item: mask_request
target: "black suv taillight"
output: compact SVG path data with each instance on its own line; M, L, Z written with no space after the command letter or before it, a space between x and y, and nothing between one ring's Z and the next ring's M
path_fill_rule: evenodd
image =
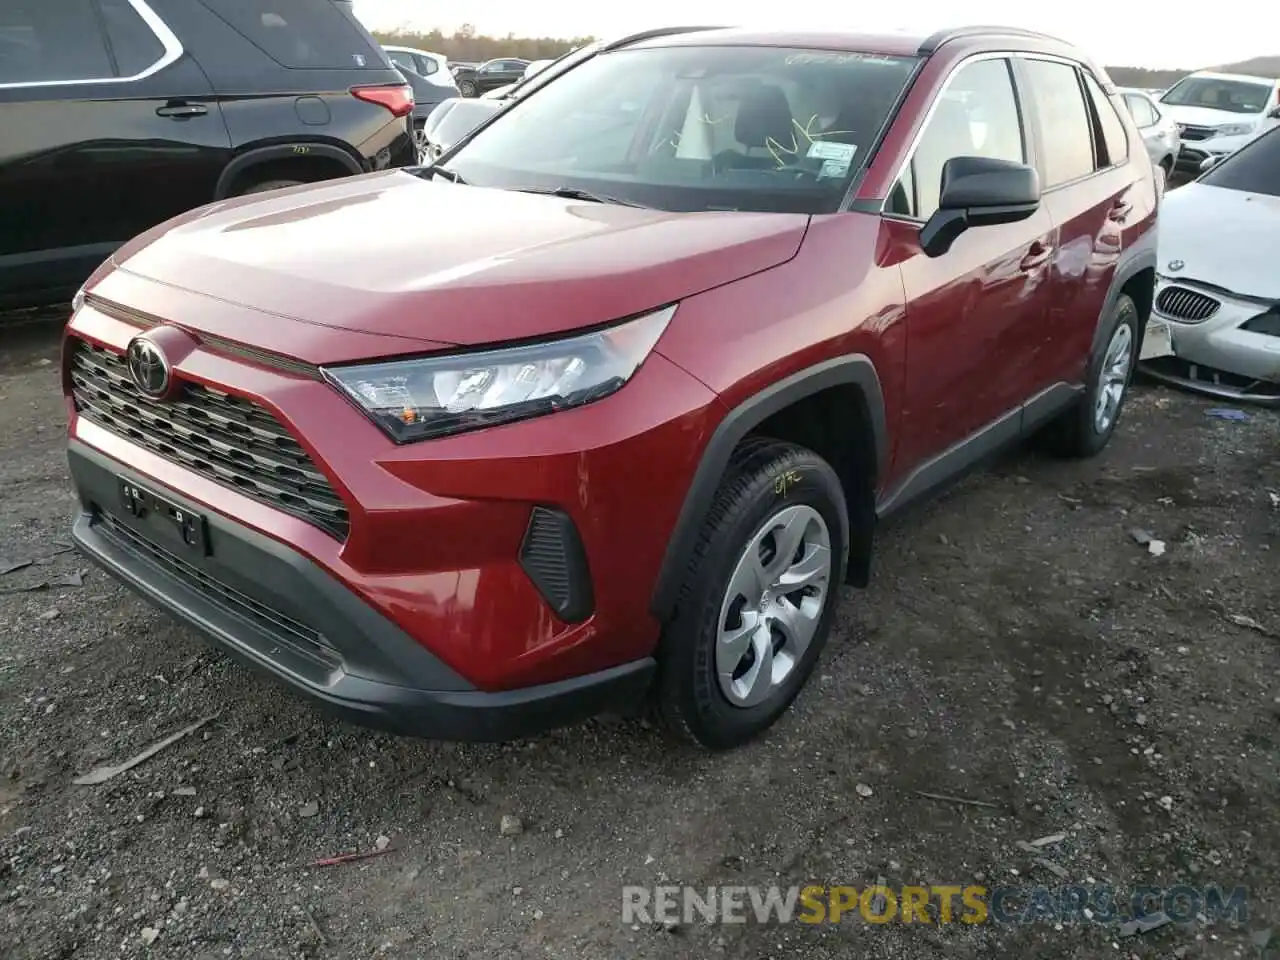
M415 101L412 89L409 85L397 85L393 86L363 86L351 88L350 93L358 99L385 107L397 118L408 116L414 109Z

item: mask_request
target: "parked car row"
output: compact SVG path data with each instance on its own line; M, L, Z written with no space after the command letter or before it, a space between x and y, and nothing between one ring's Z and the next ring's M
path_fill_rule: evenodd
M407 119L415 107L413 89L354 15L349 0L274 0L252 4L231 0L5 0L0 5L0 225L0 309L67 300L92 270L123 243L175 215L213 201L315 181L415 164L417 156Z
M1161 184L1126 104L1103 70L1071 45L1026 30L973 28L922 36L715 29L660 31L602 46L530 79L537 92L513 97L433 164L238 200L182 215L122 247L83 286L66 332L63 377L71 411L68 458L80 505L72 536L103 568L250 665L351 719L405 733L453 739L511 739L599 712L653 703L673 734L713 750L737 746L774 724L814 675L844 585L868 584L879 522L1026 436L1069 458L1101 452L1118 426L1154 297Z
M383 45L388 57L409 83L414 93L413 125L414 135L420 161L425 155L426 142L421 135L427 119L433 109L443 101L458 97L460 93L444 56L420 49L393 45Z

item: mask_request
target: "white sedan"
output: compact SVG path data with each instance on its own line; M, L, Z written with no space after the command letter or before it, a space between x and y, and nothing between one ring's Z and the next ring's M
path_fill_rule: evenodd
M1153 308L1142 351L1142 370L1157 378L1226 399L1280 406L1280 274L1275 265L1276 250L1280 247L1280 128L1272 129L1221 161L1195 181L1165 195L1160 209L1157 283Z

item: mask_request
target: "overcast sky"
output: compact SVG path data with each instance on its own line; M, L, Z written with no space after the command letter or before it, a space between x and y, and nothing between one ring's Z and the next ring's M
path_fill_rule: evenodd
M1280 53L1280 6L1265 0L1255 5L1233 0L1207 5L1128 0L1093 4L1082 2L1030 4L1025 0L969 0L964 4L939 0L888 1L878 4L848 4L848 9L865 8L854 16L800 14L805 25L881 31L901 29L918 34L959 23L998 23L1044 31L1081 45L1105 64L1156 67L1198 67ZM465 21L474 24L479 32L502 36L510 32L522 36L613 36L654 26L697 23L766 24L770 16L768 5L737 0L647 0L641 3L538 2L527 0L482 0L478 3L455 0L355 0L357 14L372 29L416 28L452 31ZM796 24L795 5L775 4L784 23ZM745 16L743 10L761 11Z

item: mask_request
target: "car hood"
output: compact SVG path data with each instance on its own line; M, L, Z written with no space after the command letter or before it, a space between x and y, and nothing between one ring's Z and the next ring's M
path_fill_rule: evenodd
M1172 279L1184 278L1210 284L1247 296L1280 299L1280 274L1275 270L1274 249L1280 242L1280 197L1215 187L1195 182L1168 193L1162 203L1159 218L1159 272ZM1169 265L1180 260L1183 265L1175 272Z
M1162 113L1173 119L1176 123L1196 126L1215 127L1231 124L1257 123L1263 118L1258 114L1248 114L1195 106L1181 106L1159 103L1158 106Z
M430 181L400 170L221 202L183 216L129 244L113 260L118 267L141 277L288 319L366 333L453 345L475 345L561 333L647 311L785 262L796 254L809 221L806 215L728 212L674 213Z

